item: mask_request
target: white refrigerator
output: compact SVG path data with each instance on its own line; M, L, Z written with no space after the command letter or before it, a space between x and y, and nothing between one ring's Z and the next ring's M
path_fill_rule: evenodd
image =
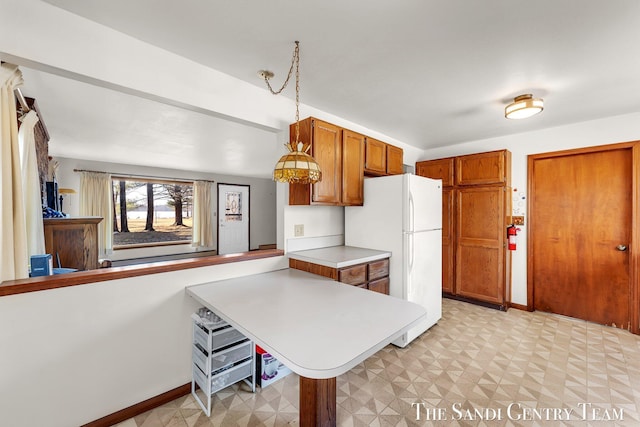
M420 304L427 309L427 319L393 342L396 346L404 347L421 334L438 322L442 315L442 181L409 174L372 178L366 178L364 184L364 206L345 207L345 245L388 251L392 253L390 260L390 295Z

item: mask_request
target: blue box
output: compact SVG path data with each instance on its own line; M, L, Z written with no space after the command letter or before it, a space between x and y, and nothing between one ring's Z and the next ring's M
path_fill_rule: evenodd
M69 273L76 272L79 270L72 268L53 268L53 274L55 275Z
M43 255L35 255L31 256L30 261L30 276L32 277L53 275L53 269L52 258L51 254L45 254Z

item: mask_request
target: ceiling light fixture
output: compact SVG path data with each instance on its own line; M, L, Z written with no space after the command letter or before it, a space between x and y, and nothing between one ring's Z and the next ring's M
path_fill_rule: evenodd
M282 87L276 91L270 86L269 79L274 77L274 73L267 70L259 70L258 75L264 79L271 93L275 95L280 94L284 89L289 81L295 66L296 92L295 139L291 142L284 144L288 151L288 153L282 156L277 163L273 172L273 180L275 181L299 184L312 184L321 180L322 175L320 167L313 157L306 153L310 150L310 144L305 144L300 141L299 118L299 41L295 41L295 46L291 66L286 79Z
M539 113L543 110L543 99L535 98L530 94L524 94L514 98L514 102L508 105L505 109L505 117L509 119L522 119L527 118Z

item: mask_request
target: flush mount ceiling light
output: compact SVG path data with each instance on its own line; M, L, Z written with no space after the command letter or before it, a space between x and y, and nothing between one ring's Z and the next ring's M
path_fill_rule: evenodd
M527 118L539 113L543 110L543 100L539 98L535 98L530 94L524 94L514 98L514 102L508 105L505 109L505 117L509 119L522 119Z
M290 69L283 85L279 90L275 91L270 84L269 79L274 78L274 73L267 70L259 70L258 75L264 79L271 93L275 95L280 94L284 89L289 81L295 66L296 91L295 138L293 142L285 143L288 153L282 156L275 166L273 173L273 180L275 181L299 184L312 184L321 180L322 175L320 167L313 157L307 153L311 145L300 142L299 119L299 41L295 41L295 47Z

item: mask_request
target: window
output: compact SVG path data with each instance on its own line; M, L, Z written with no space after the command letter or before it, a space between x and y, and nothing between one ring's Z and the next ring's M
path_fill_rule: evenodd
M135 179L119 177L112 177L112 186L114 247L127 248L125 247L190 243L192 238L192 227L193 185L187 182Z

